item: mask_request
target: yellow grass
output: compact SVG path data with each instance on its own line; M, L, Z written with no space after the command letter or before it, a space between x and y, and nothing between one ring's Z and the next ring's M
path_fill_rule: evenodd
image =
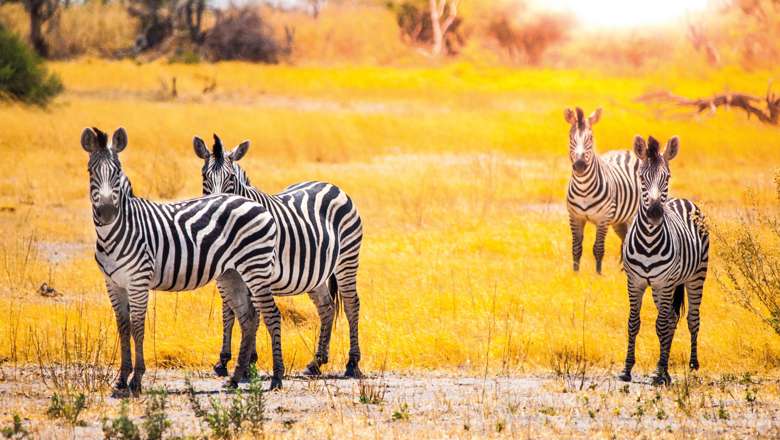
M35 361L34 334L57 347L66 321L80 332L113 326L113 317L99 271L88 251L95 241L87 194L86 154L78 144L84 126L127 127L130 140L122 162L139 196L185 198L200 194L200 162L192 152L191 138L218 132L228 145L250 138L252 145L244 164L254 184L272 193L304 178L335 182L353 196L366 225L359 280L363 364L366 371L435 369L498 373L548 369L554 353L584 345L587 358L603 368L621 365L625 351L627 304L624 276L618 265L618 239L609 235L604 276L595 275L592 255L586 250L580 275L571 272L570 241L563 199L569 168L563 107L577 104L587 110L603 105L605 114L595 131L598 150L629 147L633 134L682 137L681 153L672 166L672 194L697 201L715 226L731 223L743 209L749 188L761 204L775 203L772 177L780 164L778 130L745 119L742 114L720 110L716 116L662 118L634 98L658 87L696 97L728 88L761 94L771 73L730 70L686 72L670 69L632 78L599 72L490 68L461 63L436 68L320 67L266 67L236 63L191 66L86 60L51 65L62 76L68 91L47 110L0 104L0 226L0 357L23 363ZM205 366L216 360L220 338L219 298L212 284L193 293L155 293L149 314L146 354L149 365ZM726 298L715 279L719 266L714 243L701 315L700 354L702 369L714 373L776 368L780 350L777 335ZM299 371L311 357L318 325L314 309L306 296L279 300L287 318L282 332L287 370ZM654 328L655 308L647 300L638 345L638 370L648 372L655 364L658 348ZM348 351L347 324L343 319L336 328L329 369L341 371ZM682 322L673 347L673 362L680 366L688 354L688 332ZM270 369L269 340L262 330L258 338L261 368ZM39 297L35 290L45 280L65 295L57 299ZM170 101L159 84L177 78L179 97ZM217 90L204 95L201 89L216 78ZM68 259L53 256L67 244Z

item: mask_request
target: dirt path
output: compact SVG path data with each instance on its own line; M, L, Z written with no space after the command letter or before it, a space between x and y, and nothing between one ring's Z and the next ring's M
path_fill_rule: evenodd
M382 377L373 376L361 381L329 377L313 380L300 377L287 377L284 390L265 394L265 433L267 437L312 438L452 438L516 437L525 438L550 437L626 437L646 434L652 437L705 437L712 438L775 437L779 435L780 400L777 380L727 376L716 380L701 378L679 378L671 389L658 389L645 384L646 378L626 386L607 375L589 377L584 380L537 376L490 378L460 377L427 373L421 376L387 374ZM61 420L51 420L45 416L52 391L41 385L34 369L15 370L4 367L0 384L0 407L2 427L10 426L11 415L17 413L26 418L22 425L36 438L102 438L101 419L117 417L120 400L95 394L89 397L90 405L81 417L87 425L73 428ZM167 415L173 423L167 435L202 437L211 432L207 424L195 417L189 401L185 378L189 376L196 396L203 408L211 408L210 399L228 405L234 395L221 390L223 381L205 373L174 371L157 371L148 373L148 388L164 386L169 392ZM142 397L130 401L130 416L140 428L148 398Z

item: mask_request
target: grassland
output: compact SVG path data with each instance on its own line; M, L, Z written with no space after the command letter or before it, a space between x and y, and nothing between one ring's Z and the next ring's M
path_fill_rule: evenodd
M773 72L667 70L626 75L594 71L504 69L457 63L437 68L326 67L266 67L233 63L210 65L142 64L87 59L50 65L63 79L68 91L46 110L4 103L0 107L0 311L0 357L10 366L61 360L77 345L103 348L102 353L81 354L110 363L115 338L113 317L91 249L94 239L87 194L86 156L77 142L83 126L127 127L131 143L121 159L138 195L158 199L188 198L200 194L200 162L192 152L191 138L217 132L228 145L250 138L252 145L244 164L254 184L271 193L299 180L318 179L336 183L354 196L366 226L359 281L363 367L367 372L441 370L456 374L501 374L548 371L556 354L581 350L589 363L604 371L616 371L624 356L627 312L624 274L618 268L618 239L609 235L604 275L596 276L592 257L587 250L580 275L571 273L570 238L562 200L569 171L564 107L605 108L595 132L598 151L628 148L633 135L681 136L681 154L672 165L672 194L699 202L714 227L728 229L753 200L767 210L776 205L773 177L780 164L778 131L729 110L695 117L676 111L662 113L635 100L645 92L664 88L686 96L706 95L726 89L762 93ZM732 303L716 282L719 265L716 243L701 312L700 359L704 374L772 373L780 361L780 341L761 322ZM220 303L214 285L192 293L154 294L148 319L146 354L148 366L202 368L213 362L220 346ZM299 371L311 357L318 324L315 310L306 297L278 300L284 311L283 346L288 371ZM646 303L639 340L637 373L650 373L658 352L652 303ZM346 362L348 343L345 321L336 328L328 371L339 372ZM682 325L672 351L673 368L687 364L688 332ZM261 370L270 368L270 344L264 333L258 338ZM42 297L35 292L44 281L63 294L56 298ZM178 97L170 98L171 78L176 77Z

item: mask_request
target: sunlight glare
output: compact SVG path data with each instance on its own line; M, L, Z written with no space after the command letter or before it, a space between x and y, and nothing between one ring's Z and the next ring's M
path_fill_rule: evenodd
M710 0L659 0L651 1L601 0L547 0L539 3L539 6L548 9L571 12L584 27L593 28L628 28L633 27L663 25L684 18L686 14L704 9L708 4Z

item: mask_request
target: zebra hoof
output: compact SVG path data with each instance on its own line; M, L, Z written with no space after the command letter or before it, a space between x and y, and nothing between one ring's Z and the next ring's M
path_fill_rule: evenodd
M281 378L273 377L272 376L270 387L268 391L270 391L281 390L282 386L282 382Z
M625 371L621 373L616 377L621 381L626 382L631 382L632 378L631 374L632 373Z
M215 364L213 368L215 373L218 377L227 377L229 373L228 372L227 365L222 363L223 362L218 362L220 363Z
M691 361L689 365L690 369L690 370L694 370L694 371L699 369L699 363L696 359L695 361Z
M671 378L667 371L657 371L652 378L651 384L654 386L669 386L671 383Z
M234 390L238 388L238 381L233 378L230 378L224 383L223 388L227 390Z
M112 398L119 399L124 399L130 397L130 391L126 386L121 388L115 386L112 390L111 395Z
M364 377L362 372L360 370L357 361L349 361L346 367L345 377L359 379Z
M311 362L305 369L303 372L303 375L313 377L319 376L322 374L320 369L318 365L314 362Z

